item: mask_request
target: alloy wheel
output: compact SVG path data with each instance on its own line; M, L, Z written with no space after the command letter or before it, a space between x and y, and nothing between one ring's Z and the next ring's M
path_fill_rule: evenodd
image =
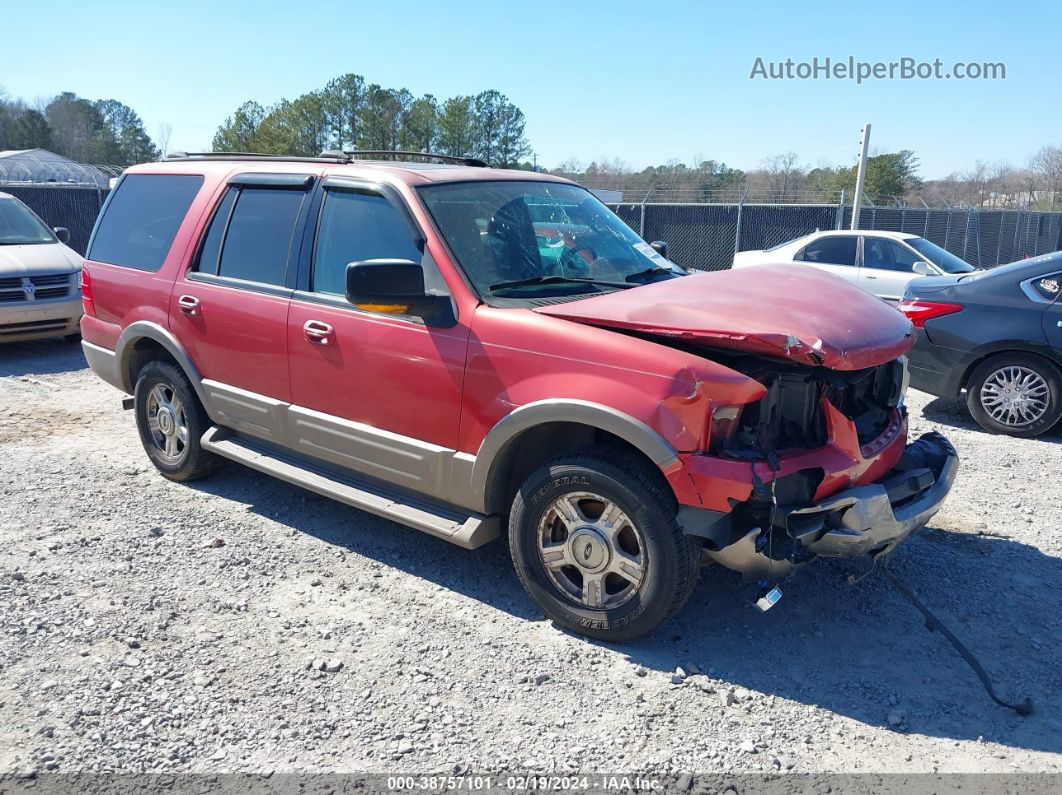
M538 549L541 561L552 583L569 598L584 607L599 610L606 610L621 606L637 594L644 583L647 571L646 546L641 533L624 511L613 501L592 492L571 492L556 498L543 513L538 529Z
M182 401L171 385L160 383L152 387L147 397L146 408L148 427L152 441L166 460L176 463L180 459L188 445L189 437L188 421Z

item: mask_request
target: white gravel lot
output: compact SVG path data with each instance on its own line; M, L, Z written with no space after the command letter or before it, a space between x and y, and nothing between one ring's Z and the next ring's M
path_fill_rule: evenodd
M238 467L188 486L167 482L150 467L118 393L89 373L77 346L48 341L0 348L0 772L144 771L613 772L743 771L846 772L1060 772L1062 758L1062 436L1027 441L991 436L974 427L960 403L911 393L913 435L938 428L952 439L964 460L959 480L942 513L897 553L892 567L979 656L1005 698L1033 697L1037 713L1024 719L990 701L975 677L941 636L926 632L918 613L876 573L857 586L844 581L865 564L821 562L798 573L769 614L753 609L753 590L719 567L707 568L688 609L654 635L626 645L606 646L560 631L543 618L518 584L503 542L472 553ZM691 674L679 685L671 678L679 665Z

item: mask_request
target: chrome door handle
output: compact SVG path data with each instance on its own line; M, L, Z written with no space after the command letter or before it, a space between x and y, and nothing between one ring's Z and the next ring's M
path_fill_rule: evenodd
M866 275L865 273L865 278L869 280L874 280L878 279L878 277L871 275Z
M183 295L178 298L177 304L180 310L187 315L194 315L198 314L200 306L200 301L197 297L189 295Z
M305 340L313 344L326 345L331 345L335 339L335 332L333 327L329 324L321 321L313 320L309 320L304 323L303 328Z

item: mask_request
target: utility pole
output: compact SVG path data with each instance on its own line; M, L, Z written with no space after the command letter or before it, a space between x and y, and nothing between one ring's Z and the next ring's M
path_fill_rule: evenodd
M859 227L859 219L863 195L868 150L871 128L871 123L866 123L862 129L859 160L857 170L857 177L854 196L851 224L850 228L856 231Z

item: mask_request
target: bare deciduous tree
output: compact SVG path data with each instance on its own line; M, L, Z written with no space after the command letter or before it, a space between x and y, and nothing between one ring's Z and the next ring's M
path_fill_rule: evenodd
M169 145L172 135L172 128L169 123L165 122L159 125L157 139L160 156L164 158L169 152Z
M801 171L798 166L798 156L795 152L790 151L765 158L762 162L763 167L769 189L778 194L779 200L784 200L792 179L795 174Z
M1039 189L1048 194L1051 211L1055 210L1062 198L1059 194L1062 193L1062 147L1049 145L1041 148L1030 160L1030 169L1038 179Z

